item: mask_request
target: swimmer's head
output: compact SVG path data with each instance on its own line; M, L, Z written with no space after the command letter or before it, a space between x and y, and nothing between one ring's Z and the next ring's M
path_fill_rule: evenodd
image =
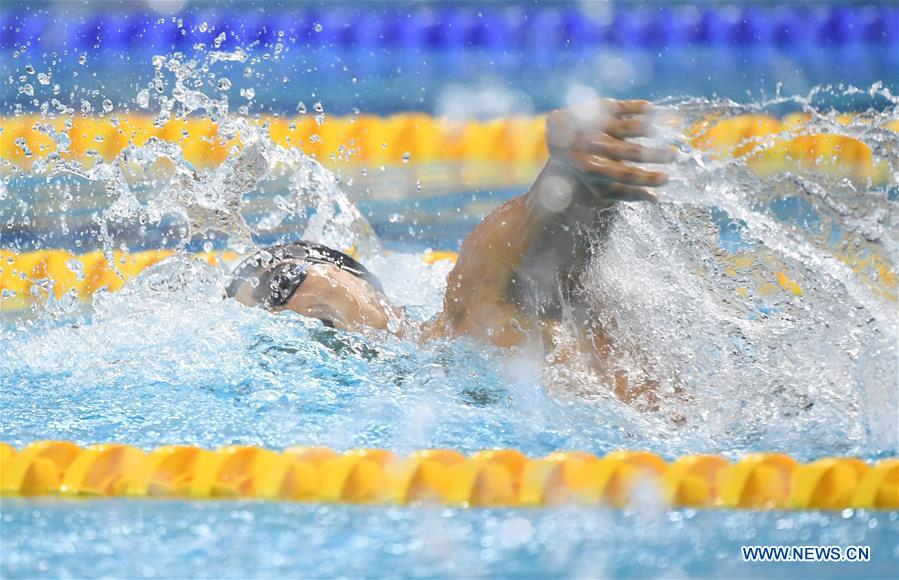
M301 241L296 243L273 246L257 252L246 259L237 267L227 288L227 295L248 306L259 306L272 311L291 310L303 315L319 319L329 326L348 331L358 331L364 328L387 329L393 313L379 280L360 263L348 255L319 244Z

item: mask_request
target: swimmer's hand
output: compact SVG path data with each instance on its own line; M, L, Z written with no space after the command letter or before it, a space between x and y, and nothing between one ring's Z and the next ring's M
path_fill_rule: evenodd
M669 178L666 172L644 170L627 163L670 163L674 158L674 150L648 147L627 140L628 138L648 136L655 131L647 115L654 109L650 102L639 100L624 101L605 99L582 106L554 111L547 116L547 143L551 158L547 168L554 176L561 177L583 197L585 193L592 198L592 203L623 201L658 201L651 189L665 184Z

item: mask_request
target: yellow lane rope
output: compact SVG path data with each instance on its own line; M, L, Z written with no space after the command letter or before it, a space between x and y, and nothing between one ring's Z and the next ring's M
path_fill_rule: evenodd
M530 458L515 450L482 451L466 456L454 450L432 449L401 456L379 449L359 449L340 454L325 448L294 447L281 452L250 446L230 446L213 451L191 446L164 446L149 452L116 442L82 448L65 441L39 441L19 450L0 442L0 479L3 496L37 496L226 499L235 498L339 503L394 504L436 503L459 506L539 506L573 502L621 508L649 498L679 507L766 509L899 509L899 459L884 459L873 465L854 458L826 458L804 464L779 453L753 453L734 463L715 455L690 455L669 463L647 451L617 451L602 457L580 452L557 452L541 458Z
M7 311L23 309L46 300L51 293L57 300L70 293L82 300L88 300L100 289L114 292L120 290L127 281L135 277L145 269L173 255L174 250L150 250L130 253L114 252L112 268L105 254L98 251L77 255L63 249L53 249L19 253L0 249L0 307ZM206 252L192 255L211 264L235 261L239 256L232 252ZM429 251L424 254L423 261L429 265L442 260L456 261L456 251Z
M274 143L299 148L332 167L343 162L370 165L428 164L438 162L501 162L534 165L547 157L543 116L502 118L490 121L453 122L419 113L403 113L388 117L365 115L329 118L321 125L312 117L285 118L269 117L256 121L267 126ZM768 115L748 114L728 118L710 119L697 124L691 131L693 147L723 155L747 156L751 167L763 174L803 167L879 182L890 179L888 165L874 158L870 146L855 138L836 134L805 134L803 127L811 118L806 114L793 114L780 119ZM217 126L208 119L174 119L158 128L149 116L127 115L104 119L80 117L47 120L34 116L0 118L0 157L22 168L58 149L53 139L37 127L50 125L57 132L68 129L70 144L62 157L86 161L93 155L111 161L129 144L142 145L152 137L181 144L185 159L199 168L220 164L240 140L224 141L217 133ZM836 122L847 125L857 118L844 114ZM888 128L899 133L899 119L886 124Z

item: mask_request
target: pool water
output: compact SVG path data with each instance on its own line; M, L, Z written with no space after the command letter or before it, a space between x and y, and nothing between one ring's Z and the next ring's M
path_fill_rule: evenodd
M66 439L83 445L111 440L149 449L168 444L290 446L379 447L401 454L424 448L516 448L533 457L570 448L600 454L619 449L647 449L669 459L691 453L714 453L733 459L754 451L781 451L801 460L848 454L868 460L897 456L896 289L879 271L896 272L896 183L859 183L825 174L758 176L742 160L720 159L682 145L661 205L624 205L589 272L589 298L602 303L624 368L651 369L667 399L660 409L643 411L619 401L604 384L576 369L544 368L542 350L503 351L469 339L420 342L383 335L342 333L295 314L276 315L221 299L228 270L191 259L192 251L242 248L301 236L359 250L363 260L383 281L390 298L418 322L439 312L450 262L423 263L424 248L453 249L484 212L527 186L437 194L410 190L397 202L346 193L348 185L298 151L277 147L240 115L226 114L221 130L239 129L247 146L217 169L194 173L178 155L154 143L128 152L141 169L137 183L122 184L114 163L99 162L91 172L72 166L8 172L0 205L11 250L61 246L76 250L177 246L180 254L147 270L118 293L98 293L90 304L53 299L33 311L3 314L0 337L3 344L0 440L20 447L41 439ZM532 510L374 507L247 502L2 499L3 577L62 576L463 576L781 577L818 574L891 578L899 566L898 512L771 512L668 509L649 498L624 511L574 505ZM818 130L849 133L869 144L896 171L897 137L882 127L896 115L897 99L880 84L862 92L872 107L863 123L841 126L827 104L802 95L742 104L710 99L665 102L699 114L798 109L813 112ZM871 545L872 561L865 564L751 564L740 561L740 545ZM778 272L799 284L801 296L778 290ZM824 89L838 102L852 101L858 89ZM181 107L192 95L170 93ZM206 74L175 67L175 75ZM236 180L247 190L232 195Z
M669 459L688 453L718 453L734 459L752 451L777 449L802 459L845 454L871 459L895 455L889 427L872 420L868 410L849 407L832 391L784 390L758 379L767 396L759 399L738 384L714 383L747 412L735 415L715 398L696 404L684 427L665 412L641 413L599 390L586 397L567 392L530 357L515 357L468 339L419 344L394 338L346 335L294 314L274 315L219 299L225 272L184 258L156 265L118 294L99 295L89 309L49 306L43 315L7 317L4 328L2 440L20 447L36 439L66 439L82 444L115 440L148 449L167 444L197 444L208 448L245 443L278 449L297 444L337 448L382 447L404 454L420 448L454 448L463 451L512 447L536 457L559 449L580 449L602 454L615 449L650 449ZM889 577L899 564L897 512L762 512L670 510L652 503L624 511L578 506L528 510L370 507L242 502L6 500L2 508L3 576L56 575L276 577L307 570L313 576L625 576L695 576L784 577L819 573ZM403 252L379 253L367 260L394 300L422 321L437 312L450 262L423 265L421 251L408 246ZM865 564L753 564L740 561L740 545L871 545L873 560ZM745 244L738 226L718 214L705 225L717 228L716 245L736 249Z
M665 510L622 511L580 506L525 510L368 507L241 502L102 501L76 502L4 500L2 537L6 553L3 559L3 577L44 575L65 576L263 578L303 576L368 578L395 577L611 577L644 578L702 577L777 578L783 577L888 578L895 576L899 519L896 513L814 513ZM870 563L749 563L740 561L740 545L870 545Z

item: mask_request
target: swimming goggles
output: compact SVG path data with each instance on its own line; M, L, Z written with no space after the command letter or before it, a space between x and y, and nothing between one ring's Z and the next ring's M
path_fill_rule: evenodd
M366 281L379 292L383 292L383 288L379 280L359 262L346 254L323 245L304 241L274 246L259 251L247 258L236 268L233 277L226 290L227 296L232 297L248 282L254 282L253 301L269 309L286 304L301 285L306 278L308 268L316 264L330 264Z

